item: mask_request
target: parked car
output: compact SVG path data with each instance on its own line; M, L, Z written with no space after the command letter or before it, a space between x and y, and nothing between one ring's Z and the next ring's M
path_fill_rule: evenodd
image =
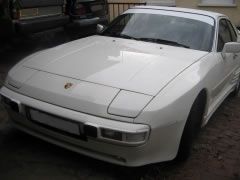
M78 36L95 34L96 32L96 25L100 23L100 24L104 24L107 25L108 23L107 15L108 13L108 9L107 0L67 0L66 9L66 14L70 16L70 22L71 22L68 26L68 30L74 35Z
M81 31L85 31L89 33L90 31L95 33L95 28L97 23L107 24L107 5L105 0L66 0L68 1L60 0L46 0L42 1L34 0L4 0L0 6L0 29L2 37L11 36L14 34L19 35L27 35L44 31L60 27L67 27L67 25L75 28L77 34ZM74 29L70 29L70 31L74 31Z
M16 34L30 34L47 30L59 27L66 25L69 21L69 17L64 14L64 0L49 0L41 1L33 0L35 1L25 0L10 0L5 2L5 7L8 9L5 11L6 15L4 16L9 16L9 20L11 21L11 25L12 31Z
M118 17L107 27L103 28L100 34L74 41L30 55L24 59L9 71L4 85L0 91L3 103L7 109L14 126L32 135L65 148L105 161L125 166L137 166L176 159L183 160L189 156L193 140L197 135L201 127L207 124L211 116L228 95L236 96L239 92L240 78L240 44L236 29L227 16L212 12L198 10L155 6L144 6L131 8Z

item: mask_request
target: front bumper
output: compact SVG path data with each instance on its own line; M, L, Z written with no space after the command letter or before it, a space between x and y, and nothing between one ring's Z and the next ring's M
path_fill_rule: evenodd
M5 87L3 87L0 92L1 95L10 99L18 104L18 108L6 108L15 127L32 135L54 144L58 145L65 148L88 156L108 162L125 166L139 166L156 162L171 160L175 157L176 153L175 154L176 149L173 149L176 145L174 140L175 136L174 132L179 124L175 124L161 129L154 127L154 130L151 131L151 135L144 144L139 145L129 144L120 144L113 142L99 140L95 138L89 137L84 140L81 138L69 136L41 126L33 122L26 117L26 107L30 107L36 109L61 117L73 120L73 121L85 124L90 124L95 126L113 129L125 130L133 132L143 128L146 125L122 122L94 116L61 107L37 100L17 93Z

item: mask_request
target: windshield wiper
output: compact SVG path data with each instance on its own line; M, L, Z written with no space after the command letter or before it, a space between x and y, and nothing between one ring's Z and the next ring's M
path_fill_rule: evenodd
M162 44L160 43L164 44L177 46L187 48L191 48L188 46L183 44L173 41L161 39L149 38L135 38L138 40L149 42L159 43Z
M118 37L128 39L139 40L139 39L125 34L121 34L114 33L110 34L104 34L103 37L104 35L107 36L114 37Z
M131 36L124 34L113 34L109 36L116 37L120 37L122 38L135 40L140 41L152 42L162 44L160 43L164 44L177 46L186 48L190 48L189 46L173 41L161 39L149 38L139 38Z
M119 34L118 38L119 37L120 37L128 39L139 40L139 39L125 34Z

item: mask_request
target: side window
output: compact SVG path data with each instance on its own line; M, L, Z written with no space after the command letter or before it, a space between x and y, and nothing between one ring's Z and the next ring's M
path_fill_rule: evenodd
M228 19L227 22L231 33L232 41L232 42L236 42L237 40L237 36L235 31L230 21Z
M225 19L221 19L219 22L219 26L218 39L217 51L220 52L221 52L223 48L225 43L233 41L232 40L231 34L227 21Z

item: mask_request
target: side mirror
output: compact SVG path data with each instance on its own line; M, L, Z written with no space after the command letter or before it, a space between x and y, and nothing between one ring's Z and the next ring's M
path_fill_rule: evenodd
M240 43L238 42L227 42L229 43L225 43L225 44L222 51L222 56L225 60L226 54L227 53L231 53L235 54L240 53Z
M238 42L229 42L225 44L223 49L222 52L223 53L240 53L240 43Z
M103 32L103 31L106 27L106 26L99 24L98 23L96 29L97 27L97 33L99 34Z

